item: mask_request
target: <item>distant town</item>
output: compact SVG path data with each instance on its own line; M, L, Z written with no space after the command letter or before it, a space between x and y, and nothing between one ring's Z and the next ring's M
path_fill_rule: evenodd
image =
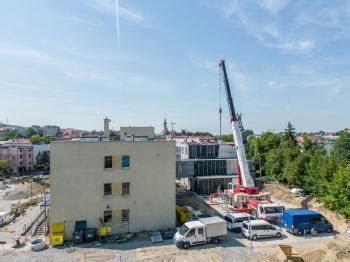
M107 134L105 130L98 131L94 130L88 131L75 128L64 128L54 125L48 125L42 126L34 125L27 127L11 124L7 124L0 122L0 160L4 160L8 162L8 169L3 171L4 174L24 174L36 171L49 171L50 141L117 141L126 136L122 134L124 127L119 130L108 130ZM191 132L183 128L180 132L173 129L169 129L166 119L164 119L162 132L154 133L153 126L150 130L151 134L149 137L145 136L132 135L125 138L127 140L141 141L150 139L155 140L177 140L177 159L181 158L180 152L181 148L180 143L185 141L189 142L204 143L219 143L219 139L225 142L233 142L233 138L232 134L226 135L214 135L204 131L200 132L199 131ZM333 132L326 131L310 132L296 132L296 141L302 145L306 136L310 138L318 144L323 146L327 152L331 151L335 142L338 138L341 132L345 132L350 133L350 128L344 128L346 129ZM251 130L245 130L246 134L257 137L261 134L256 134ZM104 125L111 120L104 118Z

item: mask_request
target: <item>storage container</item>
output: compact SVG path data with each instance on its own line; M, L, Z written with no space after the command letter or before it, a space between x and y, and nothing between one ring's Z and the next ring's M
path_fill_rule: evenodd
M63 245L64 239L64 233L54 233L56 234L52 234L51 237L51 242L52 246L54 246Z
M84 236L84 241L87 242L92 242L96 240L96 238L97 228L86 228Z

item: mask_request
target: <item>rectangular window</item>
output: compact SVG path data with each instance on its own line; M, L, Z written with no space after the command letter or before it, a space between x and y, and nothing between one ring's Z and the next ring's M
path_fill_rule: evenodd
M112 222L112 211L104 211L104 223Z
M112 168L112 158L113 160L112 156L105 156L104 161L104 167L105 169L110 168Z
M30 153L28 157L31 158L32 157Z
M130 183L122 183L122 195L129 195L130 193Z
M111 183L108 183L104 184L104 196L112 195L112 185Z
M20 159L22 159L22 155L20 155Z
M125 169L129 168L130 166L130 156L128 155L123 155L122 158L122 168Z
M20 162L20 166L22 166L22 162Z
M122 212L122 222L129 222L129 209L123 209Z

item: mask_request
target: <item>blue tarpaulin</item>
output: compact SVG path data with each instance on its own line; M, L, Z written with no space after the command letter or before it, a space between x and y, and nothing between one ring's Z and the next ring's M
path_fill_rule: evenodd
M41 206L50 206L51 202L51 198L47 198L41 202L40 205Z

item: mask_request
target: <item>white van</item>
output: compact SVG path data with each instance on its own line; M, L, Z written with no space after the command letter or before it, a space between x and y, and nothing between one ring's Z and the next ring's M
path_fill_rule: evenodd
M254 220L250 221L247 221L243 222L242 227L242 235L247 238L253 240L257 240L258 238L273 237L280 238L282 235L282 230L281 228L271 224L264 220Z
M12 215L8 212L0 212L0 226L4 226L9 223L13 220L14 216Z
M257 219L251 215L247 213L227 213L224 215L224 219L226 220L227 225L227 229L234 232L240 232L241 230L242 224L244 221L255 220Z

